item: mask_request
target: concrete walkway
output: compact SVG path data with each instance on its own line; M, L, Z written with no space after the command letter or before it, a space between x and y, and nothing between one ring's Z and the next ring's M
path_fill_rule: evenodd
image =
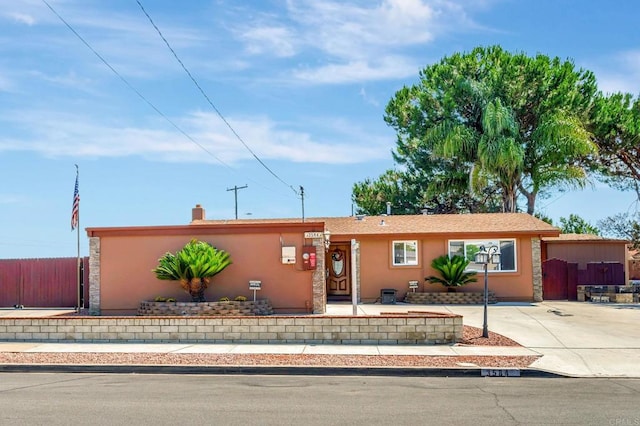
M529 350L544 356L531 366L543 370L576 377L629 377L640 378L640 305L556 301L537 303L501 303L488 306L488 324L490 330L515 340ZM463 316L465 325L483 327L483 307L475 305L420 305L397 304L393 305L359 305L358 310L364 314L376 314L382 311L386 312L414 310L457 313ZM333 305L329 307L330 314L352 314L352 305ZM488 354L494 349L486 347Z
M490 330L519 342L524 347L495 347L440 345L433 346L367 345L315 345L293 344L283 345L221 344L123 344L0 342L0 352L101 352L124 353L130 352L193 353L343 354L366 355L436 355L447 356L478 355L544 355L530 367L544 371L575 377L619 377L640 378L640 305L602 304L574 302L552 301L539 303L501 303L488 306L488 324ZM378 315L382 312L397 312L418 311L449 312L463 315L465 325L482 327L483 317L483 305L412 305L400 303L393 305L366 304L357 306L358 315ZM47 310L0 310L0 316L32 316L57 315L65 311ZM327 315L353 315L353 306L349 304L330 304L327 308Z

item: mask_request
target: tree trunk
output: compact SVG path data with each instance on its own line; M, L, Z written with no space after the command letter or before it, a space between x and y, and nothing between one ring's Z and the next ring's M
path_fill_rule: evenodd
M503 201L503 212L508 213L512 213L516 212L517 204L517 192L515 188L503 188L503 195L502 193Z
M520 192L526 197L527 201L527 213L530 215L534 215L535 211L535 207L537 195L537 190L533 190L530 192L525 189L521 184L519 187Z
M190 282L189 288L189 292L191 296L192 302L205 302L204 293L205 288L206 290L206 285L201 278L193 278Z

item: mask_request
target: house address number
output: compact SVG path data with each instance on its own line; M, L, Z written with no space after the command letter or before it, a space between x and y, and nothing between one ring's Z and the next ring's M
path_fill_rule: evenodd
M309 239L319 238L323 238L324 237L324 233L322 232L305 232L304 234L304 238Z
M520 369L481 369L481 377L520 377Z

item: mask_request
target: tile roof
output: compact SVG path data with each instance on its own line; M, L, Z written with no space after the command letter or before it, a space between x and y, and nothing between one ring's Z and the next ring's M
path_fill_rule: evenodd
M558 229L526 213L488 213L482 214L417 215L361 216L337 217L321 217L305 218L306 222L324 222L326 229L330 231L332 235L369 235L392 234L470 234L503 233L532 234L547 236L556 236L560 234ZM191 224L220 224L247 223L292 223L302 221L298 219L251 219L229 220L194 220Z
M523 213L495 213L491 214L459 214L437 215L416 215L366 216L361 219L354 217L332 218L324 218L326 228L333 234L353 234L357 235L378 234L449 234L498 233L528 233L552 235L558 235L558 229L530 215Z
M555 237L543 237L542 240L548 242L597 242L620 243L628 243L628 241L626 240L607 238L602 236L591 234L581 234L569 233L567 234L561 234Z

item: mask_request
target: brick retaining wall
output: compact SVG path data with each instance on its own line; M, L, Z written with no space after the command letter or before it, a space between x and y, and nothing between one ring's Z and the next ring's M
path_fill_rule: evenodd
M431 313L399 316L363 316L359 317L293 316L199 318L189 317L102 317L12 318L0 319L0 341L77 342L151 343L168 342L201 343L275 343L340 344L449 344L462 340L463 319L460 315Z

